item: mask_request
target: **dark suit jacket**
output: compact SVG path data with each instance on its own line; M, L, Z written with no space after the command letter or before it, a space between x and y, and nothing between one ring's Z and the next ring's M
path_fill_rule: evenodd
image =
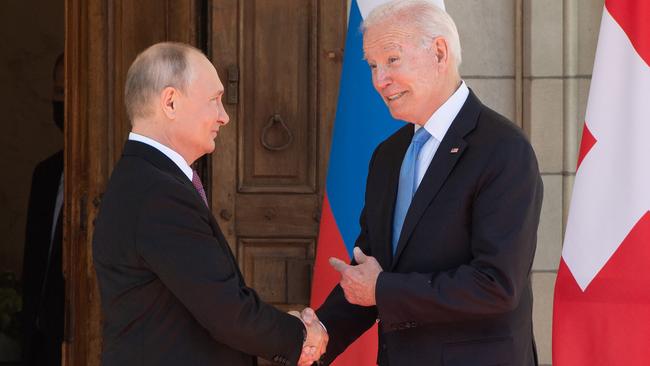
M377 147L370 164L366 189L365 206L360 218L361 232L356 244L366 253L376 257L383 269L376 284L376 307L362 307L349 304L344 298L340 286L336 287L317 313L331 334L326 361L330 361L378 319L380 326L379 365L446 365L502 365L525 366L537 364L532 325L532 297L530 274L535 250L543 187L534 153L529 143L518 127L485 106L471 93L441 143L415 195L406 217L394 257L391 247L393 213L401 164L413 134L413 125L408 125L400 129Z
M63 172L63 153L62 149L34 167L27 216L22 278L23 288L23 307L22 311L23 329L23 365L61 365L61 347L63 335L64 315L64 281L62 271L62 215L59 215L52 240L52 228L56 201L60 179Z
M261 301L255 291L246 286L232 253L213 216L190 181L172 161L156 149L140 142L128 141L109 181L96 222L93 244L93 251L104 317L102 362L104 366L145 365L255 365L255 354L287 366L296 364L304 337L304 327L300 320Z

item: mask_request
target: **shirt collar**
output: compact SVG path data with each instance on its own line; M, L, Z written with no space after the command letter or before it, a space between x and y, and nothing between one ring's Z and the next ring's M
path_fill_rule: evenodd
M461 83L457 90L450 96L446 102L437 109L424 125L424 128L439 142L441 142L452 123L455 118L464 104L469 94L469 90L465 82L461 80ZM416 131L423 126L415 124L415 131Z
M166 156L175 163L188 178L191 182L193 175L193 170L182 157L180 154L168 147L150 138L136 133L130 132L127 140L137 141L146 144L155 148Z

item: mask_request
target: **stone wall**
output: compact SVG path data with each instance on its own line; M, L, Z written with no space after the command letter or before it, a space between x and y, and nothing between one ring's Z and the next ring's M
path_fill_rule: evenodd
M463 61L461 73L468 84L485 103L522 126L530 138L539 160L545 191L532 279L535 299L534 312L535 335L542 365L551 365L551 332L554 283L561 254L562 241L576 166L577 153L583 124L596 44L604 0L447 0L445 6L457 23L463 48Z

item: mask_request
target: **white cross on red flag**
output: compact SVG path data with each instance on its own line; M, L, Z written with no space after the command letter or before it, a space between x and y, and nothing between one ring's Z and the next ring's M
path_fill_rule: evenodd
M650 365L650 108L650 0L606 0L602 18L574 187L561 260L555 287L553 326L553 366L632 365Z

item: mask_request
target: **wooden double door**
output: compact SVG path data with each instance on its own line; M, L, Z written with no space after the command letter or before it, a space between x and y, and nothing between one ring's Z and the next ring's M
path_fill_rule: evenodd
M166 40L190 43L203 50L213 62L225 87L225 104L231 122L221 130L214 153L197 164L206 185L212 210L229 242L249 285L255 288L263 299L285 310L305 307L309 301L311 277L332 126L334 118L347 20L347 0L66 0L66 105L65 190L64 269L67 282L66 329L64 359L65 365L98 365L101 346L101 315L92 259L91 243L94 219L108 178L130 129L123 105L123 84L128 67L138 53L151 44Z

